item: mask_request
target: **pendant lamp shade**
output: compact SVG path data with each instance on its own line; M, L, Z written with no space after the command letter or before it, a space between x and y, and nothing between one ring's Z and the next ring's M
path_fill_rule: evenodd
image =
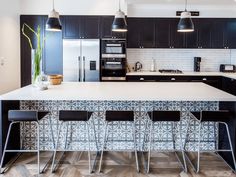
M180 20L178 24L178 32L193 32L194 30L194 25L191 18L191 13L186 11L185 11L181 13L181 17Z
M177 31L180 32L194 32L194 26L193 22L191 18L191 13L187 11L187 0L185 0L185 12L184 10L181 14L180 20L178 24Z
M47 20L46 25L46 30L49 31L61 31L62 29L61 20L60 22L59 14L56 10L55 12L54 5L54 0L53 1L53 9L50 13Z
M125 14L122 10L121 12L120 5L120 0L119 1L119 10L116 12L114 20L112 24L112 31L115 32L127 32L127 24L125 16Z

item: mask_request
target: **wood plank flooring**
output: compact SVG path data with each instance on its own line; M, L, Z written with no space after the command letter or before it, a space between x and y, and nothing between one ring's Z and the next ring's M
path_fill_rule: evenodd
M184 173L181 168L174 154L172 153L153 153L151 160L151 168L149 174L144 173L143 162L140 154L140 166L141 172L137 173L136 171L134 155L130 153L114 152L104 153L103 172L99 174L98 172L98 164L97 164L95 173L89 175L88 169L88 165L87 154L85 151L82 155L78 152L67 152L63 157L61 163L58 167L56 173L51 174L50 165L44 174L39 175L39 177L236 177L236 174L232 173L228 166L223 163L219 157L209 154L203 154L201 157L201 172L198 174L195 173L188 163L188 173ZM37 177L37 170L36 155L29 153L30 154L25 154L20 157L14 166L7 171L4 175L0 175L0 177ZM46 152L41 154L41 162L43 163L47 161L52 153ZM194 158L194 154L191 154L191 157ZM60 155L58 152L58 158Z

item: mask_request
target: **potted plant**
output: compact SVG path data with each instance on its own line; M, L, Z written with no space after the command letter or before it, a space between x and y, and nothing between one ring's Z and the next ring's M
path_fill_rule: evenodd
M37 83L38 77L40 76L42 68L41 66L42 60L42 58L43 44L41 40L41 30L40 26L37 27L37 31L33 30L30 26L25 23L24 23L22 27L22 34L28 39L29 45L31 49L31 59L32 65L31 63L32 83L34 85L38 84ZM36 49L33 48L32 42L30 38L25 32L25 28L27 28L36 36L37 42Z

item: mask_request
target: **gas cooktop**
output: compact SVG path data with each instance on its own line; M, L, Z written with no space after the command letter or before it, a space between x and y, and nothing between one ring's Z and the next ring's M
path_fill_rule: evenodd
M168 69L169 70L165 69L160 69L159 72L162 73L170 73L177 74L181 74L184 73L180 70L176 70Z

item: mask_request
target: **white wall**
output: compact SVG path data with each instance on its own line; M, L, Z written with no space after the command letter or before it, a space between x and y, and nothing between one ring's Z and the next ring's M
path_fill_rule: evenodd
M157 70L162 69L178 69L187 72L192 72L194 64L194 57L202 57L201 67L201 71L211 72L218 71L220 64L235 64L236 54L236 50L224 49L128 49L127 54L127 58L130 68L134 67L134 66L137 61L141 62L143 66L143 70L150 70L151 66L152 60L155 60Z
M119 4L119 0L55 0L55 8L60 14L65 15L113 15L118 10ZM21 4L21 14L48 14L52 9L52 0L20 0ZM127 12L125 2L124 0L121 0L121 7L124 12Z
M20 85L20 38L19 31L20 27L19 20L19 0L0 0L0 25L1 23L0 32L0 94L1 94L19 87Z
M175 4L171 5L165 4L166 5L154 4L128 4L127 10L129 18L130 17L176 17L176 11L180 11L184 10L184 4ZM200 13L200 17L224 18L231 17L231 18L236 17L236 1L235 4L231 5L224 5L220 4L214 5L215 4L209 5L193 5L189 4L187 9L190 11L199 11Z

